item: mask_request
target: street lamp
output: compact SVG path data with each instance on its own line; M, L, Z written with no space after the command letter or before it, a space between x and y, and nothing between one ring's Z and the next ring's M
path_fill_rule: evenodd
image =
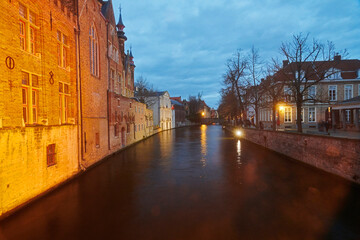
M200 114L204 117L205 116L205 112L203 112Z

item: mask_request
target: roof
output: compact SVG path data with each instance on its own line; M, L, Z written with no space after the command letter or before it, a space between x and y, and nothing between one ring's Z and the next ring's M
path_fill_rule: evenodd
M332 109L336 110L341 109L358 108L360 108L360 96L359 96L346 100L339 102L332 106Z
M179 102L175 100L171 99L169 100L171 100L171 104L174 105L182 106L184 105Z
M114 26L115 24L115 20L114 13L113 9L112 2L111 0L104 2L103 0L103 4L101 8L101 12L106 19L110 21Z
M355 79L359 77L358 72L360 68L360 60L356 59L352 59L348 60L326 61L305 62L301 63L301 70L305 71L306 76L310 76L308 79L314 80L318 80L324 77L327 71L332 68L340 70L342 79ZM284 67L275 74L278 78L282 78L287 77L287 78L292 77L293 72L296 71L298 63L296 62L292 62Z

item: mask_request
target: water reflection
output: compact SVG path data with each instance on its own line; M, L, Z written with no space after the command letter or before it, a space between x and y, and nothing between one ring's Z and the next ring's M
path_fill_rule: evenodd
M77 239L135 239L169 239L173 240L194 239L200 240L227 239L289 239L293 240L316 239L360 239L360 190L349 183L333 176L282 157L248 142L234 140L231 134L224 132L217 126L195 126L160 133L115 155L56 191L41 199L0 224L0 240Z
M241 161L241 142L239 139L237 142L237 162L239 169L241 165L242 164Z
M206 167L207 161L207 125L203 125L205 124L201 125L201 159L202 167Z

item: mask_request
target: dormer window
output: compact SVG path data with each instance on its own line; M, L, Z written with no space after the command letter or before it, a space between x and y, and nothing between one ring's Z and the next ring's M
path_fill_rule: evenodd
M358 69L357 74L357 78L360 79L360 69ZM360 96L360 93L359 94Z
M306 71L302 70L300 72L300 81L302 81L306 79L305 76L305 72ZM299 71L296 71L295 74L295 78L296 80L299 79Z
M338 79L342 79L341 76L341 71L340 69L332 68L330 69L329 69L325 75L326 80L327 79L331 79L333 80Z

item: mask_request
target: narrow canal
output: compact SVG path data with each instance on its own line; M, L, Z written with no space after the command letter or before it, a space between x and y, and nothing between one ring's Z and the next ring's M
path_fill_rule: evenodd
M302 164L280 156L248 142L235 140L229 133L223 131L220 126L204 126L185 128L164 132L137 144L117 154L73 181L1 222L0 240L51 239L155 239L218 239L222 240L241 239L360 239L360 188L346 181Z

